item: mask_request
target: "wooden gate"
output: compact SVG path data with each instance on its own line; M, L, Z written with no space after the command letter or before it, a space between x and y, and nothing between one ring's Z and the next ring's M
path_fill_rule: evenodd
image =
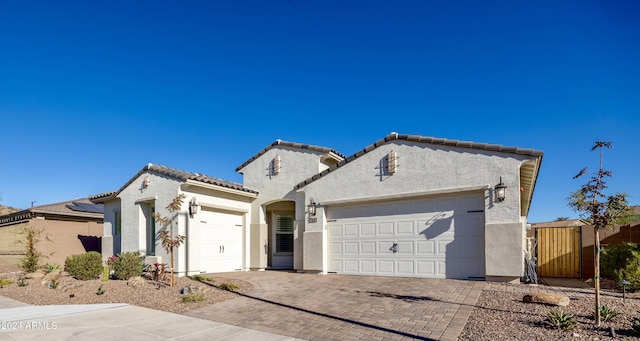
M581 227L568 227L566 228L540 228L536 229L538 273L538 277L553 277L576 278L581 278Z

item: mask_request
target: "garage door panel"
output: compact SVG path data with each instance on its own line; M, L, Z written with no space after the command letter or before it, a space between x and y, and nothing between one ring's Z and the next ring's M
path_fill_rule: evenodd
M207 272L224 272L242 269L242 256L243 246L242 242L243 226L243 216L239 214L228 213L215 211L203 210L201 214L200 227L200 271Z
M483 211L484 199L481 193L455 196L447 196L362 205L327 207L327 218L334 220L328 225L329 239L329 265L330 271L343 273L446 278L464 278L484 275L484 215Z
M378 225L378 235L383 236L393 236L395 231L394 230L394 225L396 225L392 222L380 222Z

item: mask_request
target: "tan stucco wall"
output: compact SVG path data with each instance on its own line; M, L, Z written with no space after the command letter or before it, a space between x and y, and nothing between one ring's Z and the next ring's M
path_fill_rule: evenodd
M14 232L21 227L28 225L37 229L44 230L40 241L36 246L39 251L48 257L41 260L41 264L52 263L63 265L66 257L70 255L87 252L79 236L86 237L90 239L101 237L103 233L103 224L95 222L79 222L41 219L33 218L27 223L12 225L0 228L0 262L12 264L17 264L22 256L11 256L7 255L8 251L15 253L16 252L23 254L23 245L15 244L15 241L22 237ZM99 246L101 241L95 239L93 243ZM50 241L45 240L46 235Z

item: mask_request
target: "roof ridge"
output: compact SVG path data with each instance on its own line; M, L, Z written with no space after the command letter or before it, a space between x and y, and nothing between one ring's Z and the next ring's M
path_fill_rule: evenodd
M343 159L346 156L336 150L331 148L314 145L298 143L296 142L284 141L280 139L276 139L275 141L263 149L247 160L235 169L236 172L238 172L247 165L255 160L265 153L269 150L276 146L282 146L294 148L303 149L325 153L332 153Z

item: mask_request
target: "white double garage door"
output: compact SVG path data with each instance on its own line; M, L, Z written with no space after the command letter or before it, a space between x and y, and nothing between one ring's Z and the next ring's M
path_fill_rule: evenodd
M329 272L348 274L442 278L482 278L484 274L484 199L482 193L473 193L381 202L353 205L327 206Z
M234 271L242 269L243 251L243 215L227 212L208 210L202 210L200 214L200 271L209 273Z

